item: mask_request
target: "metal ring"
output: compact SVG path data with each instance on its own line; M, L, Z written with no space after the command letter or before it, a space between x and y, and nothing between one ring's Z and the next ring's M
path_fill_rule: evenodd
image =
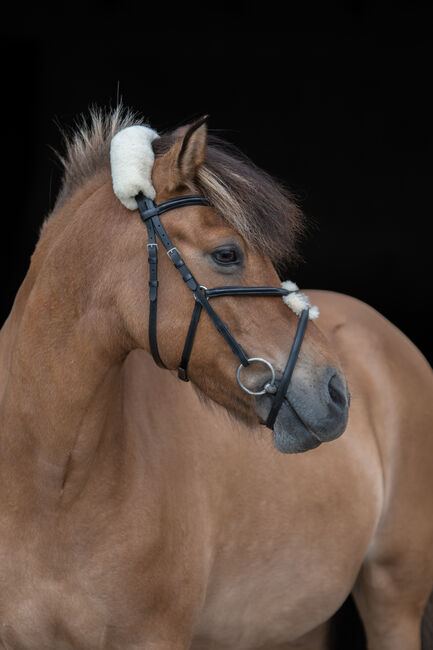
M208 288L207 287L203 285L199 285L199 289L203 292L206 298L207 298L206 293L208 290ZM197 302L198 300L196 296L194 292L194 298Z
M256 361L264 363L270 370L272 376L270 382L267 382L265 388L261 391L252 391L245 387L241 380L240 375L241 371L244 366L241 364L239 365L236 376L240 387L247 393L254 396L261 395L271 391L266 390L267 387L273 387L275 380L275 372L271 363L266 360L262 358L249 358L247 362L252 362Z

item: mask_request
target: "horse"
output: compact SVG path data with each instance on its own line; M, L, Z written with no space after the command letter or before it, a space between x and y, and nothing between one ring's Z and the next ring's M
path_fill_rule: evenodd
M331 647L331 620L351 594L362 619L369 650L421 650L421 618L433 586L433 374L425 358L403 333L371 307L353 297L329 291L299 292L294 282L281 286L278 270L295 259L305 219L290 192L222 140L208 134L205 118L159 136L128 111L98 112L67 141L63 181L54 209L44 222L31 264L0 334L0 647L10 650L322 650Z

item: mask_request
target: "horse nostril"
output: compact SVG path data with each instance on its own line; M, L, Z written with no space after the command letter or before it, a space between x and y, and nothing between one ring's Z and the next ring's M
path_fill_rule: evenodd
M334 374L329 381L328 386L328 390L331 400L334 404L342 409L346 407L347 403L347 398L346 391L341 380L337 374Z

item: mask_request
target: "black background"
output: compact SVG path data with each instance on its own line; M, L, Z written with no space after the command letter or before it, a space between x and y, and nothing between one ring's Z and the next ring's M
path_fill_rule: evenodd
M53 205L61 173L52 149L63 150L58 124L69 129L89 105L114 106L120 96L124 104L142 113L158 131L173 127L208 113L210 129L236 144L259 165L289 185L299 199L311 225L302 247L304 262L289 274L302 287L330 289L347 293L368 302L403 330L432 361L433 351L430 334L431 293L430 192L431 177L428 132L432 115L428 101L431 82L430 22L426 12L413 3L360 4L318 11L305 6L284 17L262 4L258 12L249 5L239 5L236 13L225 5L179 7L176 15L164 4L157 18L143 6L138 10L129 5L97 3L42 11L34 7L31 14L20 15L21 8L16 6L14 19L3 24L1 42L3 69L2 199L1 240L1 322L7 315L26 271L42 220Z
M1 283L0 324L7 315L26 271L42 220L52 206L59 186L60 169L52 149L63 150L58 124L69 129L89 105L114 106L118 100L143 114L158 131L171 128L208 113L210 129L236 144L259 165L289 185L298 197L310 223L310 232L302 247L304 261L289 274L300 286L330 289L350 294L372 305L403 330L432 362L433 350L430 331L432 258L430 229L431 143L431 20L424 6L413 2L328 4L284 3L285 16L273 4L225 3L166 5L119 3L76 3L26 9L11 2L0 26L3 100L0 262ZM356 615L349 600L345 607L349 627L341 632L340 647L362 648L362 635L353 623Z

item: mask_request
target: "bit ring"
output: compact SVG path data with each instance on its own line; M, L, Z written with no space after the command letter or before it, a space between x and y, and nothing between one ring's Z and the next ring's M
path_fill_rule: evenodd
M266 382L264 390L258 391L252 391L247 388L242 382L241 377L241 372L244 367L241 363L237 370L236 376L238 383L242 390L251 395L256 396L274 392L275 382L276 375L273 367L270 362L262 358L249 358L248 361L250 363L255 361L264 363L271 371L271 381Z

